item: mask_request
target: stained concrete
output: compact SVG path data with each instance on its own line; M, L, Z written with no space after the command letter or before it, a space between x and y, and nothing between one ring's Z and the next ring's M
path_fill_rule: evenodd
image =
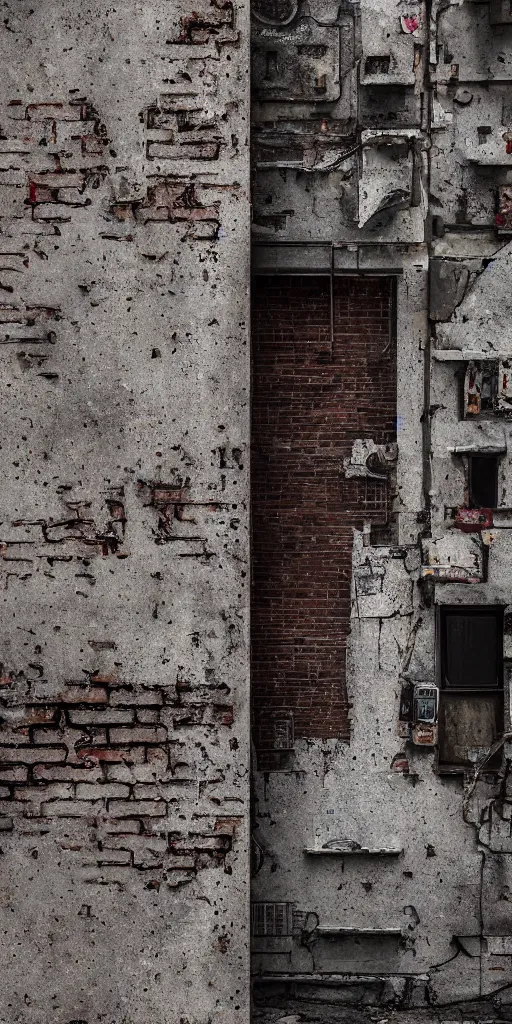
M248 971L247 757L248 753L248 343L249 204L248 185L248 9L243 3L203 3L193 14L187 5L128 0L119 5L3 2L0 167L1 436L3 487L1 526L2 621L0 754L1 804L2 977L0 1019L5 1024L223 1022L247 1019Z

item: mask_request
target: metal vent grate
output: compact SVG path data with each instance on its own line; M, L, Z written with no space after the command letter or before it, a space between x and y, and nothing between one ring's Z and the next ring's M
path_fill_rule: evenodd
M294 746L294 720L292 712L283 712L274 714L272 723L273 727L273 748L276 750L292 750Z
M285 902L253 902L251 906L251 930L253 936L286 936L292 934L293 920L293 904Z

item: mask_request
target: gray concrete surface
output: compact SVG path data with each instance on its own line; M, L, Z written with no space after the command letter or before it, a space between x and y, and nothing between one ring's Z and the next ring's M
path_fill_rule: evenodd
M2 1024L225 1022L248 1018L247 754L248 750L248 267L248 11L244 3L200 3L194 14L186 4L132 0L111 4L3 2L0 165L0 289L2 501L0 536L2 557L1 810Z

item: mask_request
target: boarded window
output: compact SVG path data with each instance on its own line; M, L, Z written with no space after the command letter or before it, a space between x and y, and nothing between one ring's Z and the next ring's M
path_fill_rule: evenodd
M441 686L439 716L439 756L441 765L465 766L474 763L489 749L503 730L503 609L499 607L446 607L440 609L441 675Z
M502 609L486 608L446 607L441 609L442 671L442 686L450 689L457 688L462 689L496 687L500 685L502 636Z

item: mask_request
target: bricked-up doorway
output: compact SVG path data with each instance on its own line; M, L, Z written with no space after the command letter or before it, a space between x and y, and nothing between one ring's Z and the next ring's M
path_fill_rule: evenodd
M379 444L396 438L396 351L394 321L394 280L388 277L335 277L332 282L328 276L277 275L256 277L253 289L252 511L253 547L252 637L252 687L256 747L261 751L285 746L290 740L293 721L295 736L349 738L345 659L350 617L351 558L353 527L362 528L364 521L385 524L390 512L390 488L384 481L344 477L343 462L356 438L372 438Z

